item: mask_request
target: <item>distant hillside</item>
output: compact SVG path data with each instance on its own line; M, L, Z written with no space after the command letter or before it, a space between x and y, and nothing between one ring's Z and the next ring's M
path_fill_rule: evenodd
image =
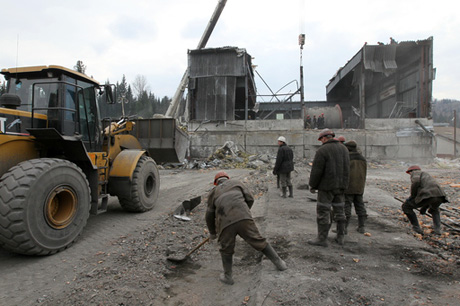
M448 126L453 126L453 122L454 110L456 110L457 114L457 127L460 127L459 117L460 113L460 101L456 100L446 99L439 100L435 99L432 104L432 115L434 123L446 123L450 125Z

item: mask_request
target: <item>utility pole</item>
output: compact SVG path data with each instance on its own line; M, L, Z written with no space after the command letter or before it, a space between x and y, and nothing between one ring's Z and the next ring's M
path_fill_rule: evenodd
M303 68L303 47L305 43L305 34L301 34L299 35L300 55L300 88L301 108L301 116L304 127L305 125L305 114L304 95L304 87Z
M456 152L457 150L456 148L457 144L456 137L456 125L457 125L456 123L457 119L456 110L453 111L454 113L453 123L454 127L454 150L453 155L455 160L456 156Z

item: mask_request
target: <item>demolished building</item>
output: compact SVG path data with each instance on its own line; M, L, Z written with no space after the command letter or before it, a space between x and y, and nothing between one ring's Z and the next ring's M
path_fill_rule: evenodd
M223 49L202 50L189 56L192 85L189 89L190 120L189 129L192 133L192 140L190 150L192 156L207 156L226 141L233 141L245 150L257 154L275 154L277 147L276 140L279 135L285 136L297 157L312 158L320 144L317 140L317 130L304 129L304 116L325 114L325 127L333 128L337 134L356 141L362 149L365 156L370 159L397 159L415 162L429 160L436 156L436 141L431 129L432 123L431 116L432 82L435 76L435 70L433 66L433 37L424 40L397 42L392 39L389 44L364 45L330 80L326 87L326 102L305 102L303 112L301 102L291 101L272 103L255 103L255 83L246 52L243 56L247 61L235 61L240 73L235 77L230 74L226 75L221 71L231 71L230 67L219 68L211 66L217 63L232 64L219 52L234 52L233 56L238 56L237 48L230 50ZM206 64L202 56L211 56L212 60ZM258 120L253 120L253 110ZM236 99L238 89L240 99ZM200 91L199 86L205 86Z
M433 38L431 37L425 40L398 42L391 38L389 44L370 45L366 44L350 59L344 67L340 68L326 87L327 102L340 104L344 115L345 127L354 128L365 128L365 118L431 118L432 82L435 77L435 70L433 66Z
M224 47L222 48L209 48L205 49L189 50L188 55L188 62L189 80L187 101L189 106L189 118L193 121L226 121L255 119L254 109L256 102L256 89L252 67L252 59L245 49L234 47Z

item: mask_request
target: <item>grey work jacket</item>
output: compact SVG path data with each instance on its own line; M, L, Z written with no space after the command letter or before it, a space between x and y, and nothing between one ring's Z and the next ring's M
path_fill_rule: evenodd
M248 188L241 182L239 180L229 179L220 184L210 191L208 198L206 217L206 221L210 234L220 234L224 228L239 221L243 220L252 219L252 216L250 210L254 202L254 197Z

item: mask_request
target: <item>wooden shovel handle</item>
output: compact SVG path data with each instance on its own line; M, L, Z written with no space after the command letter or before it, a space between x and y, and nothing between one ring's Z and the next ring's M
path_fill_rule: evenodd
M186 257L190 256L193 253L203 245L209 241L210 237L208 237L205 239L198 245L187 254L186 253Z

